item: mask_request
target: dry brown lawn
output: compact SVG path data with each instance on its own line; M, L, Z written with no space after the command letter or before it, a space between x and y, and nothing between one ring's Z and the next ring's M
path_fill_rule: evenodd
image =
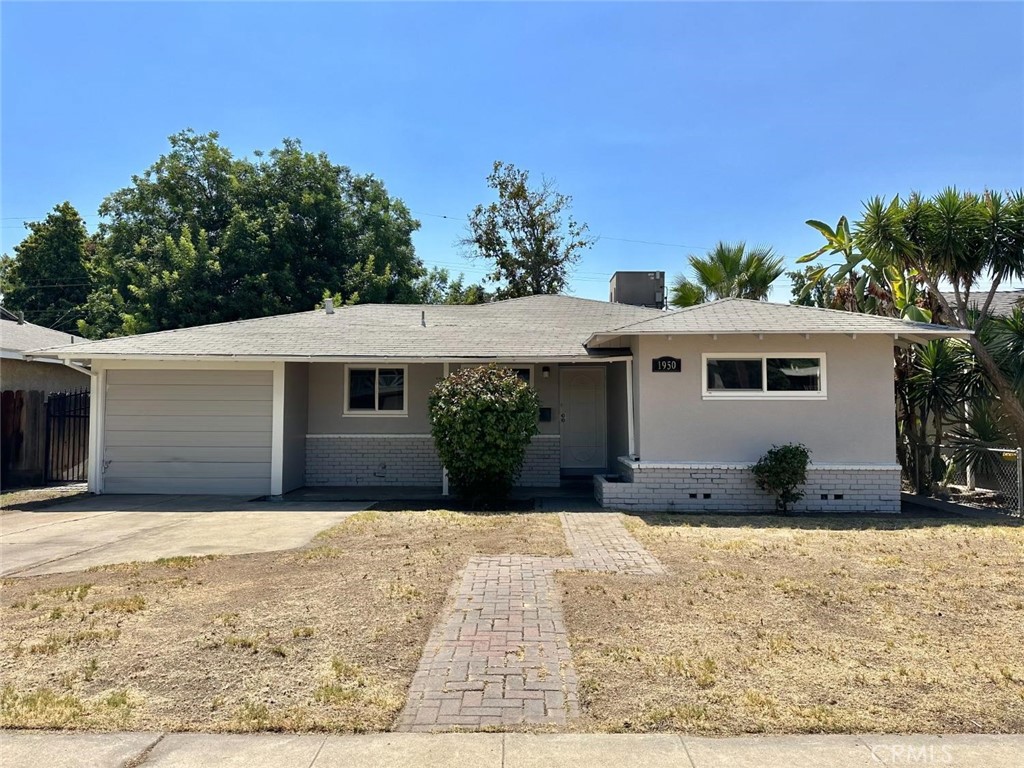
M89 494L85 483L73 483L61 485L52 485L39 487L7 490L0 492L0 510L7 511L26 511L42 508L48 508L56 504L87 497Z
M631 516L626 525L671 572L656 579L585 573L562 573L560 579L574 659L581 681L582 729L616 731L679 731L708 734L839 732L1024 732L1024 527L957 521L900 520L880 523L770 518Z
M301 550L219 558L176 558L150 563L105 567L84 573L8 579L0 587L0 727L32 727L240 731L257 730L386 730L398 714L427 637L456 574L473 554L514 553L556 555L567 553L557 514L471 515L447 512L369 513L354 515Z

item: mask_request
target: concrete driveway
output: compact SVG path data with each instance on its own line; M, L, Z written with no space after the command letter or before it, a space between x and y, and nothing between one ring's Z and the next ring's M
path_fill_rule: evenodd
M244 498L216 496L101 495L33 511L9 511L0 513L0 576L23 576L84 570L92 566L183 555L234 554L283 550L303 546L316 534L371 504L359 502L316 503L254 502Z

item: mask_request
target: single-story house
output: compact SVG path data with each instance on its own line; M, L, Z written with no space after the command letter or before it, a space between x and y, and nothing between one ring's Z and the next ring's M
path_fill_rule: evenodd
M90 487L96 493L226 493L276 496L304 486L445 486L445 476L430 435L426 400L434 383L458 368L494 362L514 369L537 390L542 405L537 434L529 448L520 484L557 487L566 476L593 476L596 498L605 506L641 510L703 510L772 509L772 500L755 488L748 468L773 444L802 441L813 453L803 509L898 512L900 484L894 419L893 346L968 333L944 327L839 311L729 299L674 311L555 295L541 295L471 306L356 305L76 344L39 353L91 368L94 379Z
M82 338L75 335L26 322L23 316L0 306L0 391L37 391L46 393L87 389L90 384L89 374L60 364L59 360L48 358L26 359L25 352L45 347L59 346L83 342Z

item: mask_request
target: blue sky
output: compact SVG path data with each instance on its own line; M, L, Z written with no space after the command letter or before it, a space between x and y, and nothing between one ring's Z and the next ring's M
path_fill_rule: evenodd
M857 215L865 198L954 185L971 189L1024 187L1024 3L820 3L488 4L61 4L4 2L2 6L2 250L8 253L24 234L19 219L43 217L56 203L69 199L94 227L98 203L165 152L167 135L186 127L220 131L223 142L239 155L293 137L359 172L373 172L423 221L414 243L422 260L479 278L485 266L464 261L454 244L473 205L489 199L484 179L496 158L546 176L574 198L574 214L602 238L583 258L572 281L573 294L606 299L608 276L617 269L659 269L675 275L686 267L685 257L722 239L771 244L792 260L819 244L805 219ZM789 300L788 287L781 285L772 298Z

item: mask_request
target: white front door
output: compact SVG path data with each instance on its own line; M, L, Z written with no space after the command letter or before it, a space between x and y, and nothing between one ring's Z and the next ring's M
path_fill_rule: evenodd
M606 369L602 367L582 367L564 364L560 369L560 410L561 466L563 470L598 470L607 467L606 392Z

